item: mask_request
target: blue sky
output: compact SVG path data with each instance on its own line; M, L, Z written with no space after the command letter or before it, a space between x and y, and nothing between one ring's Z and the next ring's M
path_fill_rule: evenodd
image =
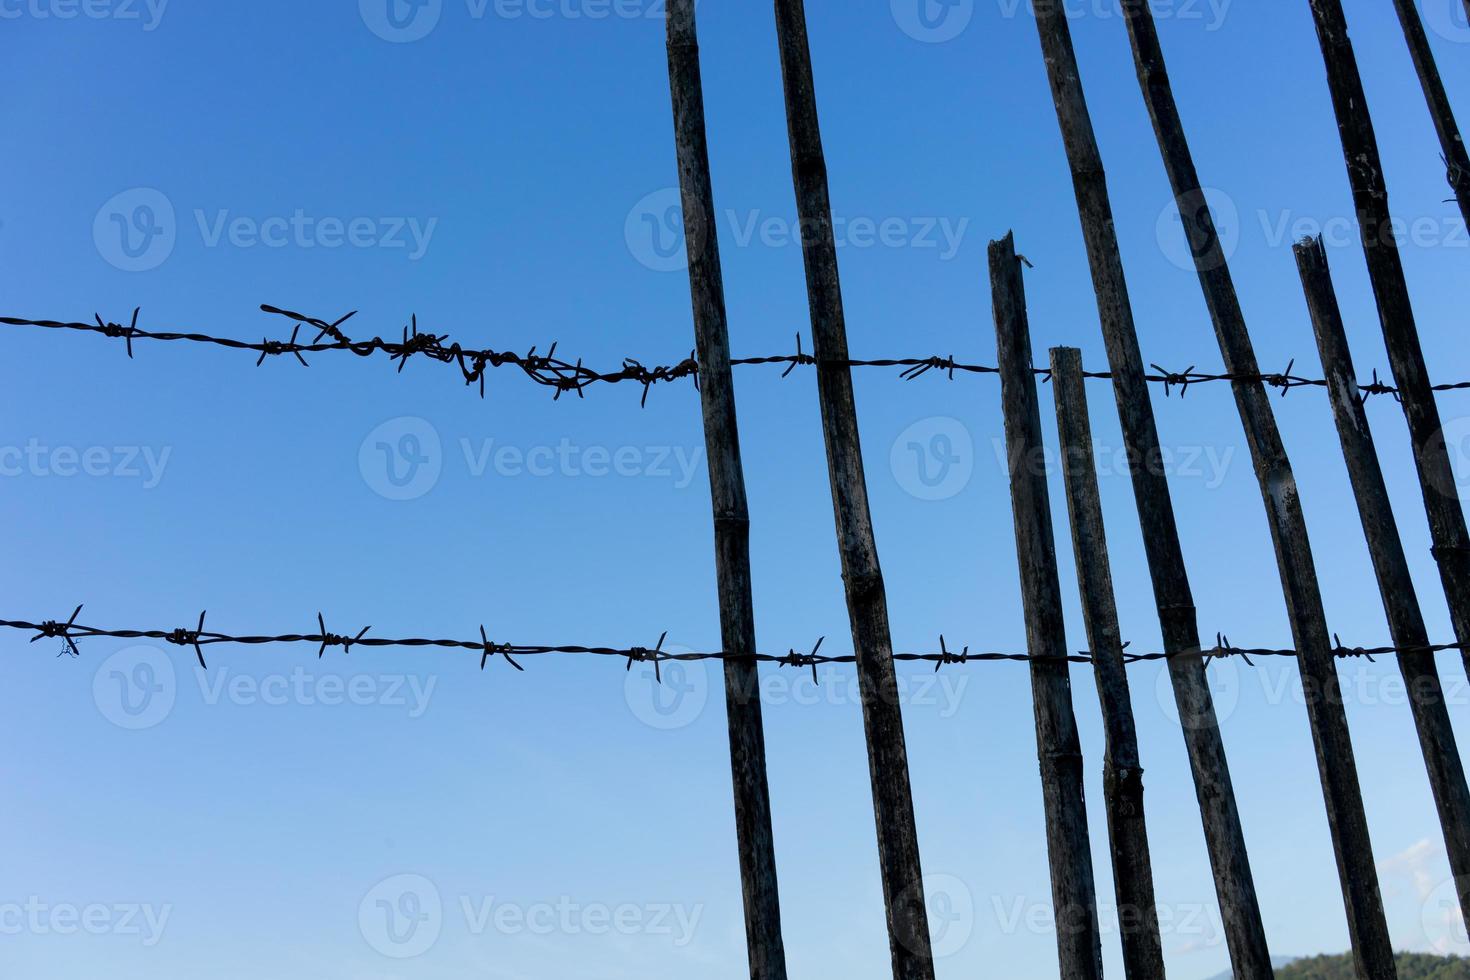
M614 660L538 659L523 673L445 653L213 648L206 676L186 651L95 640L76 661L19 634L1 638L0 732L8 746L0 821L0 971L29 978L739 977L745 965L723 711L715 669L671 670L664 691ZM358 335L397 336L408 320L473 347L558 349L595 367L678 362L694 345L671 191L676 179L660 9L649 0L448 0L390 14L384 3L0 0L8 152L0 163L0 313L28 317L125 320L256 340L290 333L260 303L353 319ZM92 625L175 628L198 620L239 633L332 630L549 642L718 646L709 503L694 387L606 388L559 402L509 369L492 373L483 402L445 365L317 355L309 367L216 349L138 343L6 327L0 441L7 560L0 562L0 618L64 618L79 601ZM854 355L943 355L994 363L984 246L1012 228L1026 256L1034 346L1078 345L1093 369L1105 364L1082 240L1033 24L1021 0L849 0L808 10ZM1261 363L1319 369L1290 247L1297 235L1324 231L1361 374L1385 364L1308 3L1158 2L1160 32L1203 179L1213 188ZM917 816L944 977L1055 975L1041 804L1025 666L901 669ZM858 408L897 648L1021 650L1024 643L995 378L900 380L877 370L858 374ZM764 671L769 765L791 974L880 978L889 973L860 715L850 669L809 677ZM790 352L807 319L773 25L768 5L704 0L698 16L733 347L737 355ZM1347 934L1294 664L1214 667L1224 732L1273 952L1289 955L1346 949ZM812 376L750 366L737 373L761 649L850 650ZM1076 0L1073 30L1106 164L1145 357L1172 369L1220 364L1138 91L1117 0ZM1290 643L1269 538L1229 390L1214 385L1156 404L1203 632L1253 646ZM1398 26L1388 4L1345 0L1398 214L1411 222L1405 256L1427 356L1438 381L1470 377L1459 335L1470 247ZM1470 951L1443 908L1447 867L1396 664L1344 665L1358 763L1395 944ZM1156 877L1171 975L1203 979L1228 967L1182 742L1159 666L1133 668ZM1274 403L1303 490L1331 627L1351 643L1385 643L1388 635L1325 399L1309 390ZM1138 650L1160 642L1109 389L1090 387L1123 631ZM1399 410L1383 399L1370 408L1431 633L1450 637ZM1090 674L1075 669L1073 692L1085 749L1099 895L1111 907L1101 795L1101 730ZM1459 0L1423 0L1451 98L1468 113L1470 35ZM1065 537L1059 548L1071 646L1085 645ZM1441 662L1464 740L1470 690L1457 657ZM1470 434L1470 395L1445 394L1441 409L1458 438Z

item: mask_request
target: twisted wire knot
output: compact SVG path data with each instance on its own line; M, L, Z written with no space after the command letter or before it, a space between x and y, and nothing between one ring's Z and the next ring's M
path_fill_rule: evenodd
M1182 372L1172 372L1153 362L1150 366L1160 375L1160 379L1165 387L1165 396L1169 397L1175 387L1179 387L1181 399L1187 392L1188 387L1197 380L1194 376L1196 365L1192 365Z
M208 669L202 651L201 642L206 612L201 612L196 628L192 630L177 628L161 637L167 642L179 646L192 646L194 650L201 669Z
M38 633L29 641L33 643L44 638L61 638L64 642L62 650L57 657L68 654L74 658L80 657L80 651L70 631L74 626L78 615L83 607L78 605L67 622L63 623L53 620L47 620L37 626Z
M628 661L625 670L630 671L632 666L635 662L652 662L655 668L656 683L662 683L660 662L666 657L661 650L667 636L667 631L663 631L655 647L651 650L647 648L635 646L624 652Z
M790 667L797 668L810 667L814 684L820 685L817 668L821 660L818 656L818 652L826 637L820 637L810 654L798 654L794 649L790 649L787 655L779 661L779 667Z
M936 662L935 673L938 673L941 668L948 665L964 665L968 663L970 654L970 649L968 645L958 654L951 653L947 648L945 637L941 634L940 639L941 654Z

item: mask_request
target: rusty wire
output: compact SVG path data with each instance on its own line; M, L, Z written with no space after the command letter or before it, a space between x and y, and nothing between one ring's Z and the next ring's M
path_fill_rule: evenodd
M653 663L657 680L662 681L660 665L667 662L734 661L775 664L798 669L810 668L816 681L818 666L856 663L854 655L824 655L819 652L825 637L817 641L810 654L791 650L784 655L713 652L671 652L663 649L667 631L653 647L620 647L572 645L530 645L491 641L482 625L477 639L388 638L368 635L372 627L337 634L327 629L323 615L317 614L318 632L265 635L240 635L204 630L205 614L201 613L194 628L154 629L111 629L78 624L79 605L67 620L0 620L0 629L32 633L31 643L44 639L61 640L60 656L80 657L79 641L98 638L154 640L194 650L200 668L208 670L203 648L223 644L254 646L288 644L315 646L319 660L330 647L350 654L353 648L432 648L479 653L482 672L490 661L500 657L519 672L526 668L516 659L552 655L582 655L627 660L627 670L635 663ZM1097 658L1088 650L1064 657L994 652L951 651L943 635L939 636L940 653L895 653L894 661L934 663L936 672L946 666L988 662L1092 664ZM1297 650L1237 647L1218 634L1216 646L1193 653L1131 653L1124 649L1123 660L1128 664L1164 661L1187 656L1202 656L1208 662L1238 657L1255 667L1253 658L1297 657ZM1456 643L1411 648L1346 646L1335 635L1333 653L1337 659L1375 658L1382 656L1434 653L1464 649Z
M674 365L649 367L629 357L617 371L599 372L578 361L557 357L555 342L541 355L534 346L526 354L490 349L467 349L439 334L419 331L416 315L397 340L354 340L342 328L356 312L329 321L264 304L259 309L293 323L290 339L252 342L194 332L161 331L139 328L136 308L127 326L96 315L91 323L0 317L2 325L86 332L124 340L128 357L134 357L134 340L206 344L257 354L257 367L270 358L290 355L307 367L306 354L345 351L365 358L384 353L401 374L409 359L418 356L459 367L465 385L477 385L483 398L487 371L494 368L514 367L533 382L553 390L555 400L570 392L582 398L584 390L596 384L631 383L642 386L642 404L653 386L689 378L698 386L699 365L693 354ZM1294 359L1283 372L1250 375L1201 372L1193 365L1179 372L1153 364L1146 380L1163 386L1166 397L1177 391L1182 398L1193 385L1214 382L1260 383L1285 394L1300 387L1326 388L1327 381L1294 374ZM913 380L934 372L952 381L956 374L999 374L998 367L960 362L951 357L856 359L832 362L849 368L897 368L902 380ZM732 359L734 365L786 365L783 378L799 367L816 366L819 359L805 351L798 333L795 353ZM1358 385L1361 399L1382 395L1398 396L1397 388L1381 380L1375 370L1371 381ZM1435 391L1470 389L1470 381L1433 385ZM1050 369L1038 367L1032 371L1045 382L1051 379ZM1085 372L1089 379L1112 379L1111 372ZM309 343L299 339L302 326L316 332Z

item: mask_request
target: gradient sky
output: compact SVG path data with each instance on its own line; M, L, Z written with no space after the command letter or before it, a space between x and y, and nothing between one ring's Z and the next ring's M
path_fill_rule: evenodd
M7 745L0 823L0 974L34 980L169 978L738 978L746 969L719 671L670 668L664 690L615 660L535 659L524 673L447 652L214 648L204 675L188 650L94 640L74 660L17 632L0 638L0 736ZM673 191L676 175L660 12L654 0L476 0L201 3L184 0L0 0L7 151L0 160L0 315L111 320L254 339L290 334L259 303L353 319L354 335L396 337L408 321L476 348L558 350L600 368L677 362L694 346ZM0 619L66 618L109 627L211 626L241 632L353 631L557 643L718 647L707 476L694 386L604 388L558 402L510 368L492 373L482 402L449 365L318 354L309 367L219 349L140 342L5 327L0 448L6 561L0 562ZM1093 369L1105 365L1082 239L1033 23L1023 0L850 0L808 6L854 356L947 355L994 363L984 246L1012 228L1025 255L1034 346L1078 345ZM1324 230L1361 375L1385 364L1307 1L1159 0L1159 28L1200 170L1215 194L1257 351L1266 369L1320 370L1289 245ZM917 818L943 976L1055 976L1041 802L1025 666L901 669ZM918 379L860 372L857 397L896 648L1022 651L1024 642L995 378ZM886 978L889 969L861 720L850 668L806 674L764 669L769 766L791 975ZM788 353L807 316L770 5L704 0L699 9L711 149L734 352ZM1347 948L1347 933L1295 665L1211 668L1272 952L1294 956ZM751 366L737 372L761 650L850 650L812 375ZM1117 0L1076 0L1073 32L1110 181L1145 359L1174 369L1221 364L1136 84ZM1248 645L1290 644L1261 503L1228 388L1208 385L1156 405L1203 633ZM1417 223L1405 256L1426 352L1438 381L1470 378L1461 343L1470 239L1449 197L1430 121L1390 4L1345 0L1398 214ZM1355 747L1394 943L1470 952L1445 910L1447 865L1396 664L1344 664ZM1228 967L1180 732L1161 666L1131 671L1170 975L1203 979ZM1302 487L1331 627L1354 645L1386 642L1387 631L1325 398L1308 390L1273 402ZM1158 648L1158 628L1109 388L1090 386L1123 631L1136 650ZM1399 411L1385 398L1369 406L1431 634L1451 637ZM1074 668L1100 899L1112 908L1101 796L1100 714L1089 671ZM1423 0L1451 98L1470 115L1470 35L1459 0ZM1462 739L1470 740L1470 685L1454 655L1441 660ZM1085 646L1065 535L1059 552L1071 647ZM1470 431L1470 394L1442 396L1457 451ZM1116 929L1105 936L1109 969L1122 973Z

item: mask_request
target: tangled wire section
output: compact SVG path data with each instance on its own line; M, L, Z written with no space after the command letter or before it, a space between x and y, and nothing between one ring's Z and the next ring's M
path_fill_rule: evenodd
M854 655L821 655L822 638L807 655L791 650L784 655L713 652L671 652L663 650L666 631L652 648L567 645L527 645L493 642L481 625L478 639L389 638L368 636L371 626L352 633L329 632L322 614L317 615L318 632L305 634L239 635L204 630L206 614L201 613L194 629L109 629L78 624L82 606L78 606L67 620L0 620L0 629L33 633L31 643L48 638L62 641L60 656L80 657L79 640L98 638L154 640L192 649L201 668L208 670L203 647L224 644L255 646L278 644L316 645L319 660L332 647L350 655L352 648L435 648L479 653L481 671L497 656L519 672L526 669L515 659L551 655L577 655L625 659L629 670L634 663L653 663L657 680L661 681L661 663L719 660L777 664L782 667L811 668L816 681L819 665L856 663ZM1091 664L1098 659L1091 651L1063 657L991 652L972 653L968 647L957 653L950 650L943 636L939 637L940 653L895 653L895 661L934 663L936 672L945 666L987 662L1052 662ZM1253 658L1298 656L1295 649L1246 648L1233 646L1225 635L1217 635L1217 646L1189 654L1130 653L1124 648L1123 659L1128 664L1163 661L1188 656L1202 656L1206 662L1237 657L1254 667ZM1334 654L1339 660L1408 654L1430 654L1463 648L1458 643L1418 647L1348 647L1334 636Z
M489 349L469 350L441 335L419 331L416 315L395 342L375 336L370 340L353 340L342 329L355 312L330 321L262 304L261 311L294 323L290 339L252 342L192 332L154 331L137 327L139 311L135 310L127 326L95 316L93 323L0 317L0 325L86 332L124 340L129 358L133 357L135 340L197 343L256 353L258 367L271 357L291 356L307 367L306 354L346 351L365 358L382 353L402 371L409 359L417 355L458 367L466 385L477 385L482 398L488 369L513 366L534 383L552 389L554 400L571 391L583 398L584 390L595 385L629 382L642 386L643 405L653 385L690 378L698 385L699 366L693 354L675 365L650 367L628 357L619 370L605 373L556 356L557 343L540 355L534 346L525 354ZM1298 387L1326 388L1326 380L1294 375L1294 359L1283 372L1253 375L1199 372L1193 365L1182 371L1171 371L1154 364L1146 380L1163 386L1166 397L1177 389L1181 397L1194 385L1210 382L1261 383L1285 394ZM957 362L952 356L920 358L886 358L826 362L848 367L897 368L903 380L912 380L936 371L953 381L956 373L999 374L998 367ZM786 365L783 378L799 367L817 366L818 358L804 351L799 333L794 354L732 359L733 365ZM1397 388L1381 380L1375 370L1372 381L1358 385L1362 400L1378 395L1398 395ZM1470 389L1470 381L1435 385L1435 391ZM302 326L316 332L311 342L300 341ZM1110 372L1085 372L1089 379L1112 379ZM1037 367L1033 373L1049 382L1051 370Z

